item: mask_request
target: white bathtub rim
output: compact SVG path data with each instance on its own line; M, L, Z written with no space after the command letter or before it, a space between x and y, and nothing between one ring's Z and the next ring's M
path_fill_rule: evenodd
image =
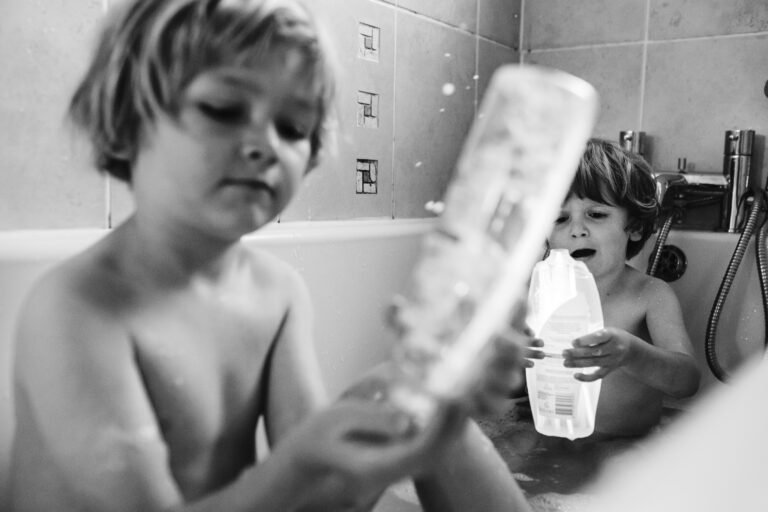
M366 219L274 222L255 232L242 237L244 242L267 246L281 244L291 241L298 244L313 243L324 243L332 240L337 242L415 236L423 235L435 225L435 218L422 219ZM0 261L44 261L60 259L73 255L89 246L108 233L109 229L94 228L86 229L9 230L0 232Z

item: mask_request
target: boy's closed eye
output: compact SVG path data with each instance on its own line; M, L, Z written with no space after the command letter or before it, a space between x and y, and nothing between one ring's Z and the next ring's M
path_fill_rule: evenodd
M609 213L604 211L592 211L588 212L588 217L595 219L601 219L609 217Z
M241 122L246 118L246 110L243 106L236 103L217 103L205 101L198 101L197 107L203 115L212 120L224 124L233 124Z
M297 122L292 119L278 119L275 125L279 136L287 140L294 141L302 140L308 138L310 135L310 130L305 123Z

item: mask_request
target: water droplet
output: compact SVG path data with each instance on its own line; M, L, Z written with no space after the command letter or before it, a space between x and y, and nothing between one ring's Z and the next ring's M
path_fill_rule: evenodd
M473 75L472 79L476 81L481 77L477 74L476 74L474 75Z
M445 108L443 108L439 109L440 114L441 113L444 113L445 112Z
M456 89L454 84L452 83L444 83L442 87L442 91L443 95L448 96L449 96L453 95Z
M419 161L414 164L415 169L416 168L420 168L423 164L423 162Z
M444 57L449 58L451 57L451 53L450 52L446 52L445 54L444 52Z

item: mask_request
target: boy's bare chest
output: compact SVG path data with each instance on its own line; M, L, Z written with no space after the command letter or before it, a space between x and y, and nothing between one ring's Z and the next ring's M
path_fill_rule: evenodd
M242 446L244 440L252 438L256 421L263 405L260 401L261 379L270 349L279 331L284 313L274 302L260 304L228 301L226 297L218 297L212 300L193 297L157 302L134 317L131 330L136 350L136 362L153 408L171 452L184 453L193 458L195 453L215 458L217 454L205 452L223 447L229 442Z
M604 321L604 326L618 328L626 331L645 340L649 340L646 323L646 309L643 302L636 297L628 294L622 294L604 299L602 304Z

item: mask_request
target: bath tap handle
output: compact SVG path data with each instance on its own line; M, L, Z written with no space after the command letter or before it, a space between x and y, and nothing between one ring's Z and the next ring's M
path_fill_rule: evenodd
M729 130L725 132L725 141L724 156L733 156L740 155L747 156L752 155L752 151L754 139L755 130Z

